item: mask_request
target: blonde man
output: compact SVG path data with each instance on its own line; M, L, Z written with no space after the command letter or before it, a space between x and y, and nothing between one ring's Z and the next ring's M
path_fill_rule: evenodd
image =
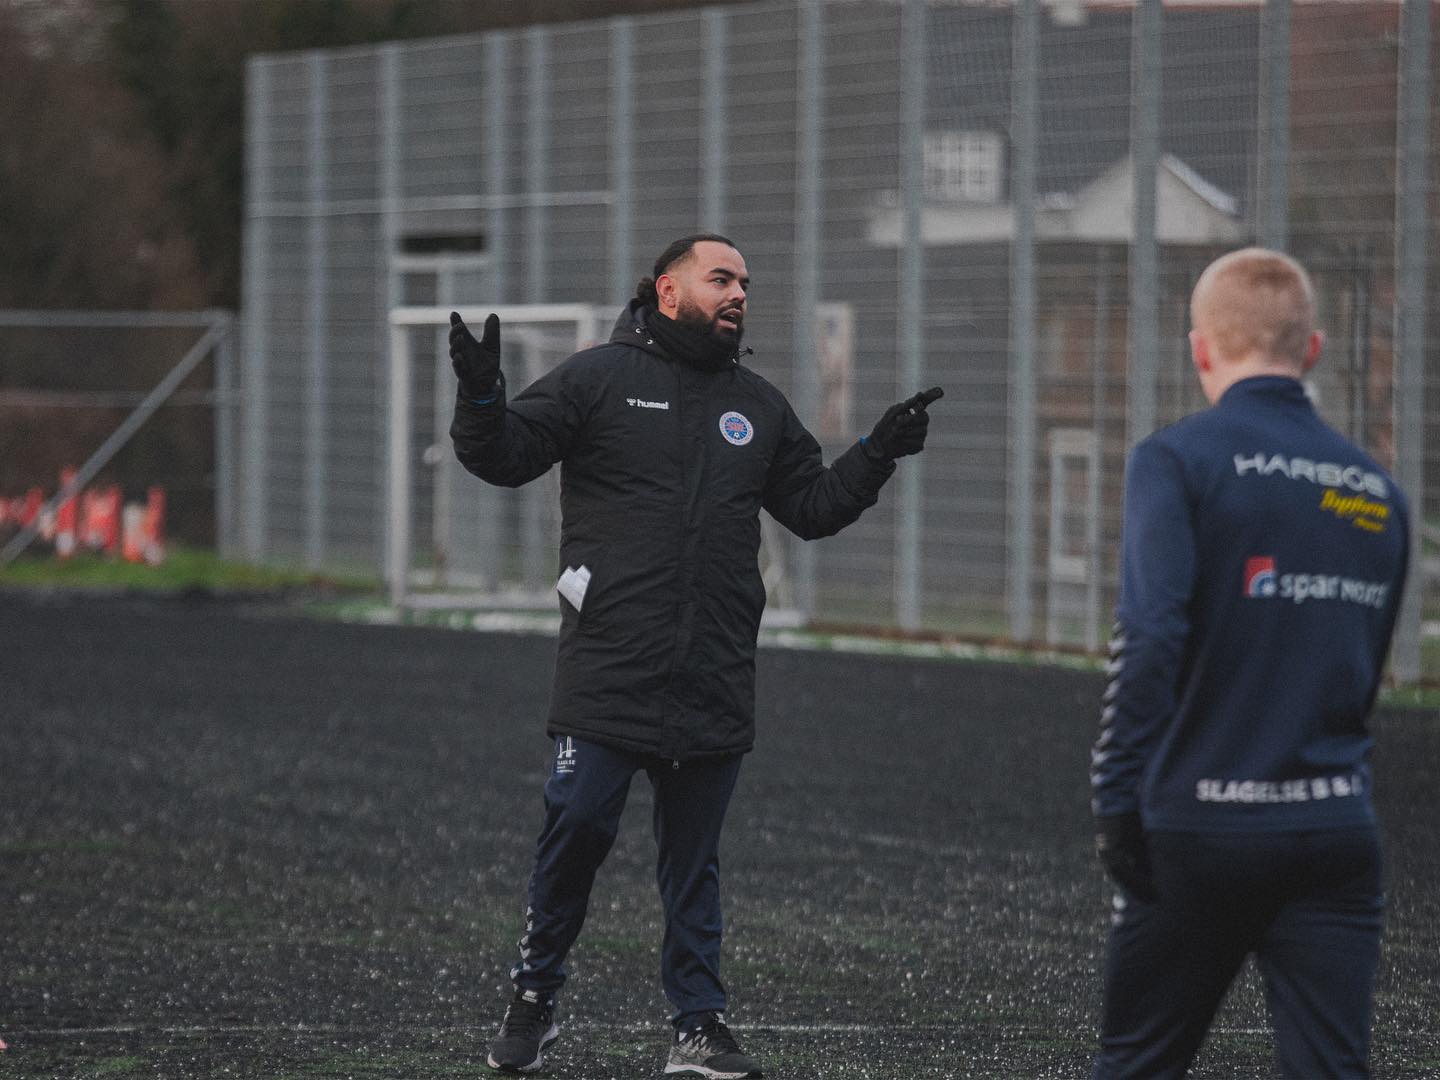
M1385 469L1319 419L1300 382L1322 351L1311 281L1297 262L1277 252L1250 247L1222 257L1205 270L1192 293L1190 347L1199 382L1211 406L1138 443L1127 466L1120 592L1107 693L1091 771L1098 853L1117 886L1104 977L1104 1014L1094 1078L1181 1078L1202 1043L1219 1003L1247 957L1254 954L1264 981L1281 1070L1293 1078L1367 1077L1374 977L1382 924L1381 865L1371 794L1367 722L1390 643L1408 560L1406 501Z

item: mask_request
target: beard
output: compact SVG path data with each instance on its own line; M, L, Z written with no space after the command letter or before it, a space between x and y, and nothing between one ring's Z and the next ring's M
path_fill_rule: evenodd
M743 312L735 310L739 321L734 327L719 321L719 315L734 309L721 307L713 317L708 315L694 302L687 299L678 302L674 321L691 331L716 343L738 348L743 335Z

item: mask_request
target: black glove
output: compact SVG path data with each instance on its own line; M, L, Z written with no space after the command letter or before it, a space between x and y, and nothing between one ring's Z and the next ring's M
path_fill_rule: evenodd
M453 367L459 381L460 396L474 403L484 404L494 400L504 387L504 381L500 366L500 336L498 315L490 314L486 320L481 339L478 343L457 312L452 312L450 318L449 351Z
M923 449L928 427L928 405L943 396L943 388L935 387L892 406L886 411L864 443L867 453L877 460L892 461L899 457L915 454Z
M1097 855L1111 879L1136 898L1150 902L1158 900L1158 893L1155 887L1142 824L1139 814L1131 813L1095 818Z

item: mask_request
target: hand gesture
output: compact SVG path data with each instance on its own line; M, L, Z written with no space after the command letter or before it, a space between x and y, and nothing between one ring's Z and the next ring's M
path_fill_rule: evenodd
M1153 879L1142 823L1138 814L1122 814L1096 818L1096 852L1107 873L1116 884L1138 899L1153 902L1159 898Z
M943 389L938 386L919 393L904 401L891 406L883 415L865 442L867 452L878 459L892 461L898 457L916 454L923 449L929 422L927 406L943 396Z
M503 390L504 381L500 366L500 333L498 315L490 314L486 319L481 339L477 341L458 313L452 311L450 317L449 352L454 370L459 381L460 395L473 403L488 404Z

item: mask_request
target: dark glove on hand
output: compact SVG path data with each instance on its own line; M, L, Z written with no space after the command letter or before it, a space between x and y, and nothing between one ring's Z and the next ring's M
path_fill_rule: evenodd
M897 458L918 453L923 449L928 428L928 405L943 396L943 388L935 387L890 407L881 418L865 441L866 452L879 460L892 461Z
M476 340L457 312L452 312L450 318L449 351L453 367L459 381L459 390L462 397L476 404L487 404L495 399L505 383L500 367L500 336L498 315L492 314L487 317L480 342Z
M1096 818L1096 852L1108 875L1125 890L1137 898L1149 902L1155 902L1159 898L1154 883L1140 815L1131 813Z

